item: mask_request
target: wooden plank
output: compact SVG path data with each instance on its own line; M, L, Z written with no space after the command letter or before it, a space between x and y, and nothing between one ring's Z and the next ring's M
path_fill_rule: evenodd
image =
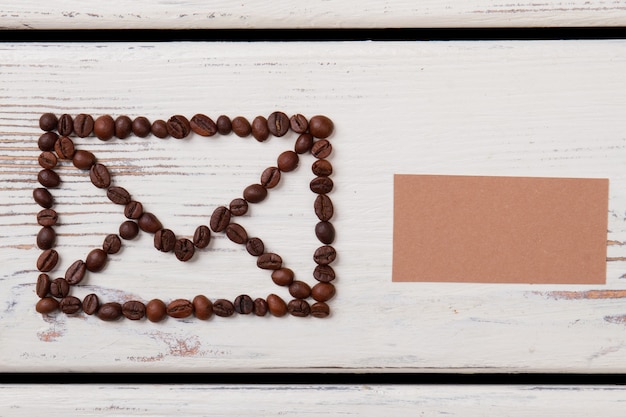
M626 41L555 41L551 42L297 43L8 44L0 45L0 220L3 232L0 238L0 370L5 371L178 371L213 372L242 371L373 371L624 372L626 242L626 176L623 167L626 125L623 103L626 92ZM36 213L31 190L36 187L38 119L42 112L145 115L152 120L178 114L268 115L275 110L308 115L327 114L334 119L333 152L337 240L337 295L330 302L333 313L328 319L234 317L224 318L106 323L88 315L43 317L35 311ZM607 285L602 286L391 283L393 173L599 177L610 179ZM230 136L217 138L96 140L76 138L77 147L92 150L113 171L115 183L125 187L177 233L191 234L198 224L206 223L213 208L237 196L294 141L294 135L262 142ZM289 298L286 288L276 287L246 252L218 236L208 251L186 265L153 249L151 236L144 233L111 258L104 272L89 275L75 292L82 297L93 290L109 301L191 298L199 293L231 300L243 293L265 297L270 291ZM303 157L300 165L264 203L254 207L240 222L283 257L301 279L313 284L311 255L318 245L314 236L313 194L309 190L311 156ZM116 231L124 217L88 179L66 163L60 170L65 183L55 193L62 221L57 242L62 261L52 278L100 244L105 235Z

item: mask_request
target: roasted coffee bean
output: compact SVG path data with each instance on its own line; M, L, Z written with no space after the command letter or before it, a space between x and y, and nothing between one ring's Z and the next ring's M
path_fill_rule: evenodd
M311 294L311 287L306 283L302 281L293 281L289 287L289 291L290 295L297 299L303 299L308 298Z
M274 112L268 117L267 122L269 130L273 135L277 137L281 137L285 135L288 131L290 126L290 122L289 118L285 113L276 111L278 112Z
M291 269L287 268L282 268L272 271L271 277L274 283L281 286L289 286L293 283L294 279L294 273Z
M46 132L39 137L38 142L38 146L40 150L45 151L54 151L54 146L59 137L57 133L51 132Z
M170 317L177 318L185 318L191 316L193 313L193 304L189 300L183 299L176 299L168 304L166 312Z
M98 311L99 305L99 300L97 295L92 293L84 297L82 304L82 308L85 314L89 315L93 315L94 314Z
M336 257L336 253L335 249L331 246L325 245L327 246L322 246L316 249L313 257L315 262L319 265L327 265L333 262Z
M37 267L39 271L44 272L48 272L55 268L59 258L57 250L52 249L48 249L43 251L38 258L37 263Z
M81 300L74 296L66 296L60 300L59 305L61 311L66 314L74 314L80 311L82 307L82 303Z
M55 243L56 239L56 233L52 227L42 227L38 233L36 239L36 243L39 249L49 249L53 247Z
M230 213L235 216L241 216L246 214L248 210L248 204L246 200L242 198L236 198L231 201L231 202L229 206Z
M233 304L235 311L239 314L244 314L244 315L252 313L254 310L254 302L250 296L243 294L245 295L240 295L236 297Z
M162 139L167 137L168 135L167 123L163 120L158 119L160 120L155 120L152 124L151 129L151 133L155 136Z
M247 242L246 243L246 249L250 255L255 256L259 256L264 253L264 244L261 239L260 239L256 237L252 237L254 238L249 238Z
M268 121L262 116L257 116L253 121L251 127L251 131L253 136L257 141L262 142L266 140L269 136Z
M122 315L122 307L120 303L114 302L108 302L110 303L105 303L100 306L97 312L97 317L104 321L115 321L119 319Z
M136 222L131 220L127 220L122 223L119 228L119 236L124 239L129 240L133 239L137 236L139 232L139 228Z
M111 183L111 176L109 170L103 164L97 163L90 168L89 174L92 184L98 188L108 188Z
M220 115L217 120L216 123L218 132L222 135L227 135L231 133L232 129L232 125L231 121L229 117L224 115Z
M39 300L36 305L36 311L41 314L49 314L53 312L58 309L59 305L58 301L55 299L50 297L46 297Z
M97 118L94 122L93 132L98 139L105 141L110 140L114 136L115 132L115 122L113 118L109 115L102 115Z
M335 236L335 230L333 225L329 222L318 222L315 227L315 233L320 242L326 244L330 244L334 242Z
M193 244L198 248L205 248L209 245L211 237L211 232L208 226L204 225L199 225L194 233L193 240Z
M146 304L146 316L150 322L157 322L161 321L167 317L167 306L162 300L158 299L153 299Z
M281 317L287 314L287 305L284 300L275 294L270 294L267 298L267 303L270 314L277 317Z
M234 315L235 309L233 303L228 300L224 299L219 299L213 302L213 311L215 315L222 317L228 317Z
M252 184L245 188L243 194L243 198L247 201L251 203L258 203L262 201L266 198L268 193L266 188L259 184Z
M300 134L306 132L308 128L308 121L306 117L301 114L295 114L297 115L293 115L290 119L290 126L293 131Z
M334 129L334 125L332 121L327 117L322 115L318 115L312 117L309 121L309 132L314 136L321 139L325 139L331 135Z
M72 134L73 130L73 121L71 115L68 114L64 114L59 117L57 125L57 128L59 135L68 136Z
M316 280L322 282L329 282L333 281L336 277L335 272L330 265L317 265L314 270L313 275Z
M266 301L262 298L256 298L254 301L254 314L257 316L264 316L267 314L268 310L268 306Z
M327 195L321 194L316 197L314 204L314 211L318 218L322 221L326 221L330 220L333 216L334 212L334 208L331 199Z
M248 241L248 236L246 230L240 225L236 223L230 223L227 227L225 231L227 237L233 242L239 244L244 244Z
M94 120L92 116L88 114L81 113L76 116L73 123L74 131L78 137L83 138L89 136L93 132L94 124Z
M96 272L102 270L106 264L107 258L107 253L102 249L92 249L87 256L85 261L87 270L92 272Z
M128 205L131 201L131 197L128 191L121 187L116 186L110 187L107 191L107 196L109 200L116 204L123 205Z
M114 254L119 252L121 248L121 241L119 237L114 234L110 234L105 237L103 244L103 250L108 254Z
M42 207L48 209L52 207L54 203L53 197L49 191L45 188L37 188L33 190L33 197L36 203Z
M153 213L145 212L139 217L138 222L139 228L144 231L150 233L155 233L159 230L163 228L161 223Z
M332 190L334 185L332 179L328 177L315 177L310 183L310 188L314 193L319 194L327 194Z
M134 119L132 123L132 131L135 136L143 138L148 136L151 132L151 123L146 117L140 116Z
M85 275L87 270L85 262L81 260L77 260L67 269L65 275L65 279L69 285L75 285L82 281Z
M311 313L310 311L311 316L318 318L323 318L327 317L330 313L330 311L329 307L326 303L320 302L316 302L318 303L314 303L311 307Z
M59 186L61 182L59 175L54 171L50 169L42 169L38 175L38 179L39 183L45 187L49 188L53 188Z
M267 167L261 175L261 179L260 183L264 188L269 189L273 188L277 186L281 178L281 174L279 168L275 167Z
M191 118L190 123L190 127L196 134L207 137L215 135L217 132L217 126L213 120L209 117L203 114L196 114Z
M311 150L311 154L315 157L319 159L327 158L332 152L332 146L330 142L326 139L322 139L315 142L312 146Z
M51 285L51 281L48 274L42 273L43 274L39 274L36 285L36 293L40 298L44 298L45 297L49 294Z
M39 126L41 130L46 131L50 131L56 129L58 124L58 119L56 115L52 113L46 113L42 114L39 120Z
M310 308L309 304L305 301L301 299L294 299L289 302L287 306L287 310L292 316L299 317L307 317L310 313Z
M37 213L37 221L39 225L47 227L52 226L56 224L58 220L58 216L55 210L49 209L44 209Z
M72 140L66 136L60 136L56 142L54 149L59 159L72 160L75 150L74 144Z
M57 278L51 281L50 289L50 293L53 297L57 298L61 298L65 297L69 294L70 288L69 284L67 282L64 278Z
M195 246L190 240L185 238L182 238L175 241L174 252L177 259L183 262L190 260L193 256L195 252Z
M52 169L56 166L58 161L56 155L53 153L49 151L44 151L39 155L38 162L41 167L45 169Z
M127 318L131 320L140 320L145 316L146 312L146 307L142 302L134 300L126 301L122 306L122 314Z
M142 216L143 212L143 207L141 203L137 201L133 201L131 200L130 202L126 204L124 211L125 218L126 217L130 219L138 219Z
M215 209L211 216L210 221L210 228L215 232L220 232L224 231L230 222L231 215L230 210L223 206L220 206Z
M125 139L131 134L132 130L132 120L128 116L124 115L119 115L115 120L115 136L121 139Z
M311 295L316 301L320 302L324 302L332 298L335 294L335 289L334 284L322 282L318 282L311 290Z
M325 159L320 159L315 161L312 165L312 171L314 175L322 177L331 175L333 171L331 163Z
M213 305L211 301L207 297L203 295L197 295L192 301L195 316L201 320L207 320L212 316L213 312Z
M251 126L248 120L245 117L240 116L233 118L231 123L232 127L232 131L239 137L245 137L251 135Z
M72 161L74 166L77 168L85 170L89 169L96 163L96 159L94 154L88 151L82 150L77 150L74 154Z
M174 115L168 120L166 125L169 135L177 139L181 139L187 137L191 130L190 124L188 120L185 116L181 115Z
M289 172L295 170L297 167L299 162L299 158L297 153L293 151L286 151L281 153L277 159L277 165L280 171L285 172Z
M282 267L282 258L278 255L274 253L264 253L257 258L257 266L262 269L272 270L276 270Z

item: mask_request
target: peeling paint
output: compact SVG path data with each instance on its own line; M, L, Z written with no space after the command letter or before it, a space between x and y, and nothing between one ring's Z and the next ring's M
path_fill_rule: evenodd
M591 290L587 291L555 291L540 293L538 293L554 299L576 300L585 299L617 299L626 298L626 290Z

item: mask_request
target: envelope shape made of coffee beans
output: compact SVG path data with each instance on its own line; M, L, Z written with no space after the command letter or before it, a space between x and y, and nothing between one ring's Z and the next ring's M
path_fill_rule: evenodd
M197 114L189 119L182 115L174 115L168 119L150 122L147 118L103 115L96 117L86 114L71 115L46 113L41 116L39 126L43 132L37 141L41 152L38 160L41 167L37 179L39 184L33 192L34 199L42 208L37 215L37 221L41 228L37 235L37 246L42 250L36 262L39 272L35 290L39 298L35 308L39 313L50 314L59 311L68 315L95 315L106 322L120 319L160 321L168 317L208 319L213 316L227 317L232 315L318 317L326 317L331 313L327 302L335 295L335 273L331 265L337 256L332 244L335 238L335 230L331 221L335 209L329 195L335 185L332 180L333 168L327 158L332 152L331 136L334 130L334 123L325 116L319 115L309 118L297 113L290 117L281 112L273 112L268 117L258 116L251 122L240 116L232 118L221 116L214 121L204 114ZM184 139L191 135L210 136L230 135L241 137L253 136L259 142L286 135L291 129L297 136L294 145L277 156L275 165L262 170L259 181L254 181L229 203L213 208L212 213L207 213L208 225L199 225L192 236L184 237L163 226L158 217L133 198L132 193L117 182L110 170L84 144L93 143L93 136L114 147L118 139ZM243 293L233 300L196 295L193 299L107 300L94 293L81 299L71 294L73 288L88 281L88 276L103 270L110 256L117 256L124 241L135 238L140 233L152 234L155 250L172 253L172 258L184 263L207 248L214 234L223 234L235 245L243 245L248 253L255 258L258 268L268 271L274 284L287 287L292 299L287 301L272 293L255 298ZM321 244L312 255L314 286L295 278L294 272L286 266L279 254L266 251L263 239L248 236L246 229L237 222L237 217L247 214L249 205L260 204L280 181L281 177L296 169L305 153L313 156L311 190L316 196L313 210L319 221L315 227L315 235ZM71 165L88 176L93 186L105 190L110 203L123 206L124 218L118 232L107 235L102 245L91 250L84 259L78 259L69 266L62 277L52 279L49 275L57 269L59 257L73 255L60 253L55 250L57 221L64 214L55 212L51 189L62 187L63 182L56 168L64 165Z

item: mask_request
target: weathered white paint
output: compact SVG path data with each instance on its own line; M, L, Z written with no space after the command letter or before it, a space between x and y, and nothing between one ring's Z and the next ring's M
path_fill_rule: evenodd
M299 370L368 371L528 371L625 372L626 275L626 170L626 119L624 113L626 50L625 41L556 41L552 42L298 43L0 44L0 224L0 370L5 371L295 371ZM42 317L35 312L36 211L30 192L36 186L38 119L41 112L145 115L152 120L178 114L267 115L277 109L288 113L327 114L337 123L333 141L337 242L337 296L330 302L334 314L327 319L233 317L228 319L104 323L93 317ZM566 286L391 283L393 177L394 173L605 177L611 179L607 286ZM124 186L177 233L191 234L218 204L228 203L284 150L290 148L294 136L261 142L232 136L219 138L98 140L76 139L77 147L91 150L113 169L116 184ZM143 234L110 261L105 271L88 276L76 294L96 291L108 300L190 297L202 292L213 299L247 293L260 297L272 292L286 296L287 290L275 286L249 255L221 237L195 262L184 264L154 250L150 237ZM312 193L308 189L310 157L241 222L282 256L303 280L313 284L311 254L317 245L313 233ZM54 276L96 246L124 220L121 211L72 167L63 167L64 184L55 194L63 223L58 241L62 262Z

